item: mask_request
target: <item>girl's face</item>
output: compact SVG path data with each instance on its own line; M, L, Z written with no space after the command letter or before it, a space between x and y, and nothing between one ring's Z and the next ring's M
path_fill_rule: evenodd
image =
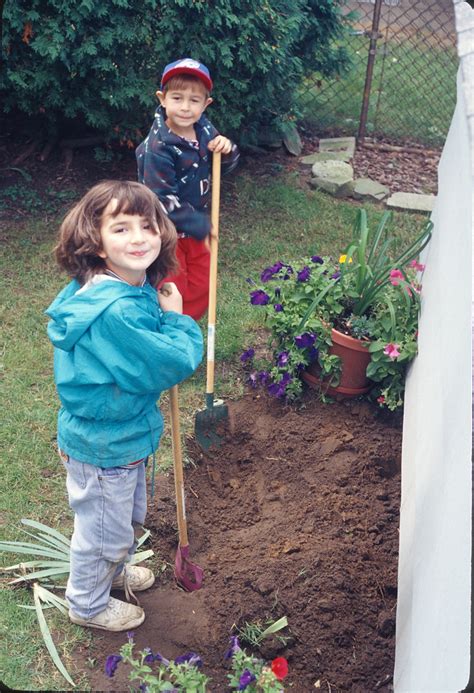
M112 216L117 206L117 200L113 198L102 215L100 231L102 250L97 254L104 260L106 267L130 284L140 286L145 278L147 268L158 258L161 248L161 234L151 226L149 221L142 217L120 212L117 216Z

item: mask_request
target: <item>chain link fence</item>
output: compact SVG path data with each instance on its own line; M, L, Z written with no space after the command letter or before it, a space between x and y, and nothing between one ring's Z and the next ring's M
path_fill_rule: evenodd
M336 79L328 80L317 74L305 82L300 94L300 108L304 115L303 124L319 134L369 136L397 142L414 142L430 146L441 146L445 139L455 105L456 91L456 75L458 63L452 0L347 0L343 10L348 23L348 32L343 44L352 62L345 73Z

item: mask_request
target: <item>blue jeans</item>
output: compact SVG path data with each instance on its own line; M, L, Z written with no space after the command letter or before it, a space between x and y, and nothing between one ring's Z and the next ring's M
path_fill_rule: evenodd
M66 598L72 611L81 618L90 619L105 609L108 604L112 581L122 570L125 562L129 561L136 548L135 529L141 527L145 519L147 506L145 466L144 462L134 467L125 468L121 467L102 468L66 457L63 461L67 471L67 488L70 506L75 514L70 553L70 572L66 592Z

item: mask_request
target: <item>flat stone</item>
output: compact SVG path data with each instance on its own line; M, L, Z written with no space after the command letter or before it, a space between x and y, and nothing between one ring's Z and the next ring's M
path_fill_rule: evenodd
M436 196L432 194L422 194L402 192L395 192L386 202L387 207L412 211L421 211L430 212L433 210Z
M343 137L339 138L328 138L319 140L319 152L328 151L344 151L348 153L351 159L354 156L356 141L355 137Z
M350 161L351 157L346 151L342 151L340 152L316 152L300 158L300 163L307 165L312 165L317 162L322 161L336 160L341 161Z
M326 178L311 178L310 185L313 188L322 190L338 198L351 196L351 190L352 180L349 179L342 183L340 179L336 180Z
M295 156L299 156L301 154L303 145L299 134L296 125L292 124L287 127L283 137L283 144L287 151L291 154Z
M352 180L354 175L352 166L346 162L338 161L319 161L312 165L312 175L316 178L333 180L342 184L346 183L350 180Z
M390 193L390 189L380 183L369 178L360 178L354 180L352 195L355 199L362 200L366 199L369 200L380 201L386 198Z

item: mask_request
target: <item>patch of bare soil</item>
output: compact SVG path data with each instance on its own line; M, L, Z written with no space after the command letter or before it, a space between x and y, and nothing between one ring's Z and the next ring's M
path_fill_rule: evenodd
M230 420L222 447L206 455L190 440L187 449L196 465L186 470L187 506L192 560L202 566L206 574L202 590L187 594L176 588L170 569L140 597L148 618L134 635L139 649L148 646L169 658L191 650L202 655L205 672L212 678L209 691L224 691L228 686L223 658L231 630L248 622L264 622L286 615L289 623L287 644L275 639L264 641L259 653L266 659L284 655L290 661L286 689L304 693L319 687L324 691L357 693L390 690L394 659L400 481L401 417L383 413L368 403L351 400L324 405L308 390L299 406L290 406L251 390L240 400L230 403ZM150 501L147 525L152 531L151 546L172 564L178 543L172 477L163 477L158 480L156 497ZM126 667L110 680L102 674L106 656L117 651L126 639L125 634L96 634L92 651L79 653L79 664L91 678L92 691L128 690ZM96 657L97 667L91 673L86 658Z
M389 187L391 193L398 192L409 192L427 194L437 194L437 172L441 151L434 150L417 147L413 147L414 151L402 147L400 151L387 149L378 150L362 147L356 150L353 163L356 178L368 177Z

